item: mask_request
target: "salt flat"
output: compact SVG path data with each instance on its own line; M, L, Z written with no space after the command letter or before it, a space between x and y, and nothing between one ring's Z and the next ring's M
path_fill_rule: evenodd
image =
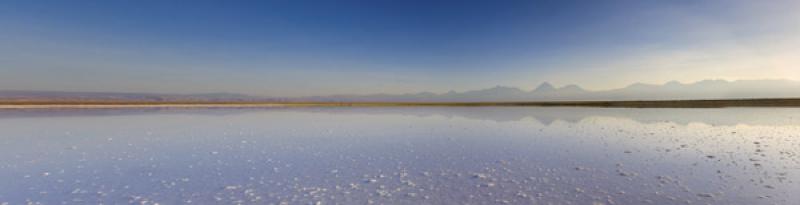
M799 200L800 183L800 108L666 109L503 107L313 107L275 108L165 109L0 110L0 203L87 204L184 204L423 204L781 204L790 204Z

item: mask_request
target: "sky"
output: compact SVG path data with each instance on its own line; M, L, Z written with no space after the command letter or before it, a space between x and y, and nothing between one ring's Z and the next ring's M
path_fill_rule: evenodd
M466 91L497 86L511 86L529 90L546 81L556 85L577 84L591 90L619 88L634 83L692 82L707 79L783 79L800 80L800 7L800 1L694 0L657 1L544 1L528 0L478 1L302 0L172 1L166 0L120 1L0 0L0 90L99 91L110 92L187 93L231 92L262 96L292 97L313 95Z

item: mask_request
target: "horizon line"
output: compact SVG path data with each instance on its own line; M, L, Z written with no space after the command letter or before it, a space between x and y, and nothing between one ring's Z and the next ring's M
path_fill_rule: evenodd
M312 95L291 97L281 96L259 95L236 92L225 91L215 92L193 92L181 93L157 92L135 91L80 91L58 90L33 90L11 89L0 89L0 92L42 92L65 93L117 94L131 94L154 95L197 95L220 94L225 94L242 95L247 97L266 98L308 98L323 97L346 96L359 96L382 95L407 95L427 93L431 93L437 95L447 94L452 92L459 93L464 93L474 91L488 90L495 88L512 88L527 92L534 92L539 87L546 84L551 85L554 89L559 89L571 86L576 86L584 91L593 92L601 92L618 90L628 88L634 85L648 85L663 86L674 82L683 85L689 85L707 81L722 81L728 83L746 81L781 81L800 82L800 80L785 78L764 78L742 79L730 80L722 78L711 78L709 79L700 80L689 82L682 82L678 80L671 80L660 83L650 83L634 82L622 87L607 89L588 89L578 84L573 83L556 86L548 81L544 81L540 83L535 87L531 89L526 89L516 86L497 85L485 88L460 91L451 90L444 92L423 91L399 93L379 93L357 94L346 94L342 93L319 95Z

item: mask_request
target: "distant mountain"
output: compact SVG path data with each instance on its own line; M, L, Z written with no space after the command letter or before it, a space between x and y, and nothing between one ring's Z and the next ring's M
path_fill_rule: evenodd
M11 101L82 101L90 100L95 101L145 101L149 102L170 101L241 101L264 100L264 98L259 98L247 95L232 93L214 93L192 94L163 94L141 93L125 93L103 92L74 92L52 91L36 91L0 90L0 100Z
M534 88L534 92L550 92L557 91L557 90L554 86L547 82L545 82L541 84L535 89Z
M714 80L705 80L693 83L685 84L675 81L668 82L662 85L642 84L636 84L620 89L603 92L599 92L597 97L606 97L612 99L632 99L659 100L674 99L678 100L683 99L728 99L751 98L793 98L800 97L800 82L787 80L742 80L736 81Z
M102 92L65 92L43 91L0 91L0 100L11 101L62 100L62 101L77 100L136 101L283 101L349 102L482 102L505 101L595 101L618 100L674 100L707 99L790 98L800 98L800 82L788 80L740 80L736 81L714 80L706 80L687 84L676 81L671 81L664 84L652 84L636 83L620 89L597 91L586 90L577 85L569 85L558 87L546 82L529 91L514 87L498 86L486 89L461 92L451 91L439 94L430 92L403 94L343 95L336 95L293 98L267 98L231 93L181 94L116 93Z
M603 91L588 91L576 85L568 85L561 87L557 87L547 82L543 83L531 91L525 91L519 88L499 86L487 89L462 92L451 91L443 94L424 93L414 94L390 95L385 94L375 95L351 95L323 96L295 99L303 101L367 101L376 102L380 101L415 102L481 102L504 101L564 101L569 100L582 101L605 100L677 100L700 99L734 99L757 98L800 98L800 82L788 80L740 80L736 81L714 80L706 80L687 84L676 81L671 81L664 84L650 84L636 83L623 88Z
M576 85L568 85L561 88L560 91L565 92L585 92L586 90Z

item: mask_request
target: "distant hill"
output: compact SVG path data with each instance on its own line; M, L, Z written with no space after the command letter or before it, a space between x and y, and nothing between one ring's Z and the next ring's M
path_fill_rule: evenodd
M442 93L425 92L406 94L341 95L319 96L295 98L270 98L231 93L181 94L116 93L106 92L67 92L45 91L0 91L0 100L7 101L72 101L91 100L114 101L271 101L305 101L328 102L488 102L511 101L602 101L625 100L679 100L702 99L742 99L765 98L800 98L800 81L782 80L740 80L736 81L714 80L705 80L686 84L675 81L668 82L664 84L650 84L636 83L623 88L598 91L586 90L577 85L567 85L558 87L546 82L529 91L514 87L497 86L492 88L462 92L453 91Z

